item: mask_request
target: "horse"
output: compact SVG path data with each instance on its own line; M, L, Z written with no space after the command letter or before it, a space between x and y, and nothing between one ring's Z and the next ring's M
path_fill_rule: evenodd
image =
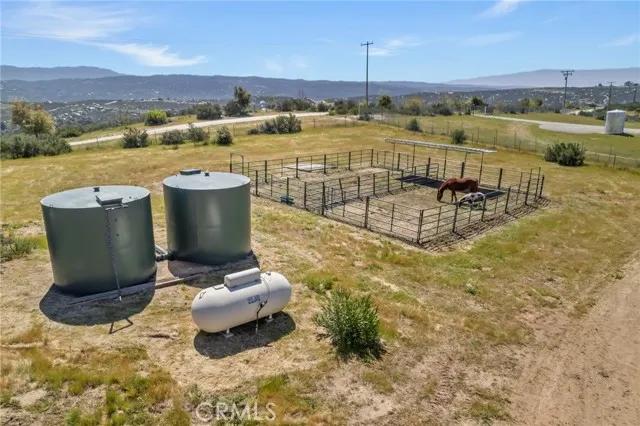
M457 203L457 198L456 191L461 191L478 192L478 182L476 179L468 178L451 178L446 180L442 183L438 189L437 200L440 202L442 198L444 191L448 189L452 192L451 199L451 203L455 199Z

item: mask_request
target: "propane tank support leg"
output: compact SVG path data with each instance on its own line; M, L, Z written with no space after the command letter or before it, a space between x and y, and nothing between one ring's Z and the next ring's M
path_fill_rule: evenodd
M270 314L265 321L268 323L272 322L273 320L273 316L274 315Z
M229 330L228 328L224 334L224 337L227 338L229 338L233 336L233 333L230 332L230 328Z

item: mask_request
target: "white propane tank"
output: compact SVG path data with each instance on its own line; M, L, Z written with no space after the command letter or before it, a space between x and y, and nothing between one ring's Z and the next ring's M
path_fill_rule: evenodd
M275 272L261 273L257 267L248 270L226 275L222 284L207 288L198 293L192 303L192 318L200 330L210 333L220 332L273 314L282 310L290 300L292 291L291 285L283 275Z
M624 134L625 115L625 111L621 110L612 110L607 112L606 116L605 129L605 134Z

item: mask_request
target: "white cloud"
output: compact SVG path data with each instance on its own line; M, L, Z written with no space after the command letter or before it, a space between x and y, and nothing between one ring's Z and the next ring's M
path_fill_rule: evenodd
M613 47L624 47L629 46L640 43L640 33L635 33L637 34L632 34L615 39L608 42L604 44L604 46Z
M516 10L519 6L522 3L527 0L497 0L491 7L480 13L479 17L484 18L492 18L504 16Z
M7 20L7 28L18 36L43 38L94 46L116 52L130 57L137 62L150 67L177 67L194 65L206 61L205 57L201 55L188 58L181 57L178 53L172 52L168 46L138 43L112 41L118 36L134 29L142 23L148 22L148 18L142 16L134 10L120 7L114 7L96 3L90 4L79 4L48 2L28 2Z
M134 43L93 43L98 46L122 54L128 55L141 64L154 67L178 67L189 66L199 64L206 62L206 58L202 55L186 58L182 57L175 53L170 51L168 46L162 46L146 45Z
M307 58L304 56L296 55L284 58L277 54L276 56L269 58L264 61L264 68L273 75L279 76L284 75L287 70L301 71L306 69L309 67Z
M408 36L404 36L386 40L378 46L374 45L369 47L369 56L390 56L395 55L399 51L410 48L419 46L424 43L414 37Z
M461 44L466 46L479 47L493 45L513 40L522 34L519 32L504 32L502 33L482 34L469 37L461 40Z

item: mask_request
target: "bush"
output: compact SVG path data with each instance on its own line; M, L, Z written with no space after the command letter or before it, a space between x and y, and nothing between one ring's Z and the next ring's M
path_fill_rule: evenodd
M585 148L577 143L557 143L550 146L547 146L544 157L546 161L552 162L556 162L561 165L568 166L581 166L584 164L585 156Z
M60 128L58 129L57 134L59 137L66 138L76 137L81 136L84 132L82 128L80 127L74 126L70 126L72 127L68 127Z
M13 233L2 230L0 232L0 260L4 262L23 257L31 253L38 245L37 239L32 237L22 237L13 235Z
M163 133L161 137L161 143L164 145L179 145L184 143L185 137L184 133L178 130L174 130Z
M281 115L271 120L267 120L254 128L249 130L248 134L252 135L259 134L284 134L297 133L302 130L301 121L292 114L287 115Z
M354 355L364 358L379 357L382 351L382 347L379 335L379 319L376 309L368 296L362 297L353 297L348 293L339 290L332 292L322 307L322 311L315 317L315 323L325 329L337 351L342 356Z
M454 129L452 133L451 134L451 141L453 144L462 145L466 141L467 137L464 130L462 129Z
M207 134L205 130L201 128L197 127L196 127L192 124L190 124L188 129L187 132L187 138L192 141L195 142L201 142L206 140L207 138Z
M25 135L19 134L11 137L3 138L0 142L0 157L7 159L28 158L42 155L49 156L53 156L66 153L71 152L71 146L64 140L55 135L47 135L42 137L38 137L31 135Z
M147 147L149 144L149 139L146 130L142 130L137 128L126 128L123 133L122 144L123 148L138 148Z
M233 143L233 138L232 134L229 129L225 126L224 126L216 130L215 142L216 144L225 146L230 145Z
M204 104L196 105L194 109L196 114L197 119L204 120L211 120L220 119L222 116L222 109L218 104L206 103Z
M168 121L168 117L166 112L162 110L155 109L147 112L145 116L145 125L157 125L166 124Z
M421 130L420 124L416 118L411 118L407 123L405 127L408 130L416 132L420 132Z

